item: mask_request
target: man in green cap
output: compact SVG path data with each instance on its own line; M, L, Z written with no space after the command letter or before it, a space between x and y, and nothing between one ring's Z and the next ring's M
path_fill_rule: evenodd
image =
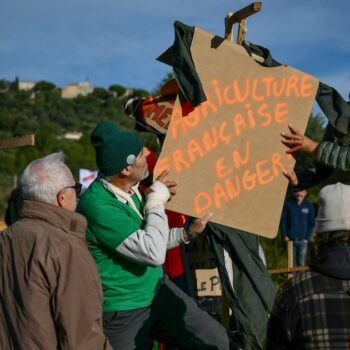
M187 242L203 232L207 222L211 218L210 214L193 221L187 230L180 228L169 229L164 205L175 192L176 181L167 180L168 171L163 172L146 192L146 196L138 191L138 183L148 176L147 158L148 152L142 142L135 134L119 130L113 123L101 122L92 133L91 140L96 153L96 161L99 171L99 176L85 192L80 201L77 210L87 218L88 224L86 237L100 274L104 294L103 315L104 331L114 349L152 349L153 339L185 349L229 349L229 343L225 328L205 312L199 309L195 302L172 283L163 275L162 266L165 259L166 250Z

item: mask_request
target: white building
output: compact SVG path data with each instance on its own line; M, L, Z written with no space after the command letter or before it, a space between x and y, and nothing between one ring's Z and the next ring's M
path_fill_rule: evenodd
M18 84L18 89L20 90L29 91L33 89L36 83L37 82L31 81L19 81Z
M63 138L70 140L80 140L82 138L83 134L82 132L74 131L72 132L68 132L64 134Z
M90 82L86 81L88 82L82 82L69 84L64 88L62 90L61 96L62 98L71 99L76 97L80 95L81 96L85 96L93 92L93 88L90 83Z

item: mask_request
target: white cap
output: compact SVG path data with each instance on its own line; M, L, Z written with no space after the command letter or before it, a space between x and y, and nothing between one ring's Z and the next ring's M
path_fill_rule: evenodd
M339 182L335 184L325 186L320 192L318 198L319 209L316 224L315 231L318 233L342 230L350 230L350 185L346 185Z

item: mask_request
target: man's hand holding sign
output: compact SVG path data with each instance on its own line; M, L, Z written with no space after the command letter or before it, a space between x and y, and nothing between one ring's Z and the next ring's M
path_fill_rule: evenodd
M166 169L158 176L154 182L149 188L144 191L146 195L148 205L154 205L153 201L154 202L160 202L164 203L171 200L171 199L176 193L175 187L178 185L178 182L167 178L171 170ZM212 218L212 213L206 213L200 218L194 218L191 222L187 229L184 229L183 238L186 243L204 232L207 222Z
M314 157L316 155L319 145L319 143L311 139L304 135L298 130L291 125L288 124L289 132L282 132L281 135L282 139L281 141L288 149L286 153L293 155L297 152L304 152L309 154ZM287 178L291 186L298 186L299 182L295 172L293 171L283 171L284 176Z

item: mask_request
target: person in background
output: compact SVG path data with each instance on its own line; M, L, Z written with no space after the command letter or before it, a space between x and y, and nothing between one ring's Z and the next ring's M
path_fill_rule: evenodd
M306 198L307 194L307 190L300 190L293 193L293 198L289 199L284 205L281 218L280 230L283 237L286 242L290 240L293 241L293 266L304 266L309 242L315 225L315 211L314 207Z
M139 191L138 184L149 175L147 163L148 152L141 141L135 134L119 130L115 124L108 122L101 122L92 133L91 140L96 153L96 161L99 171L99 176L84 193L79 202L77 210L88 219L86 238L99 270L104 294L103 319L104 330L114 349L151 349L155 340L185 349L229 349L229 341L225 328L204 312L200 310L194 301L177 287L163 274L162 267L168 249L189 241L203 232L210 215L194 220L187 231L182 227L170 229L164 208L165 204L175 192L176 182L167 179L168 171L163 172L144 194Z
M318 199L319 209L315 230L316 234L315 240L317 251L310 266L310 270L297 273L281 287L278 292L268 324L265 350L301 349L350 349L349 335L350 323L350 186L339 183L326 186L320 191Z
M75 183L71 172L64 162L64 153L58 152L32 162L24 170L20 186L24 201L20 219L0 234L0 350L68 349L81 349L88 350L111 349L102 329L102 292L96 267L85 241L86 221L84 217L74 212L76 206L77 196L81 188L80 183Z

